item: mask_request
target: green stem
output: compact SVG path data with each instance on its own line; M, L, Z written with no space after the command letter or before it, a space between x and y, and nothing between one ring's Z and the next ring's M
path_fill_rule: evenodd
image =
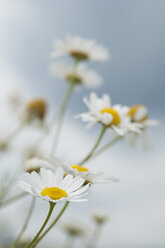
M35 244L33 243L35 245L31 246L31 248L35 248L36 246L44 237L51 229L57 222L63 214L67 207L69 203L70 202L66 202L64 206L58 215L52 223L45 231L39 238L40 239L36 240Z
M20 240L26 229L31 218L32 214L35 204L35 197L33 197L32 200L28 213L23 226L15 241L13 242L9 248L13 248L16 247L17 244Z
M21 193L11 198L10 198L3 202L2 203L0 206L0 208L12 203L16 201L17 200L18 200L27 195L28 194L24 192L22 193Z
M116 136L113 140L109 142L105 145L101 147L101 148L96 151L90 159L91 160L96 157L103 153L105 151L113 145L118 141L122 139L124 137L122 136Z
M106 130L106 126L103 126L101 130L100 134L95 144L91 150L83 160L79 163L77 164L81 165L88 161L92 156L95 151L99 145L101 141Z
M6 142L10 142L21 132L25 125L23 124L25 123L21 123L21 124L17 126L13 132L7 136L6 140L8 141Z
M102 225L96 224L95 227L95 229L91 238L90 239L88 245L87 243L87 248L94 248L98 242L99 238L100 238L101 230Z
M34 247L33 246L37 240L41 233L45 227L50 218L51 215L55 206L55 204L51 202L49 202L50 204L50 206L48 214L43 224L37 234L27 247L28 248Z
M68 89L67 90L64 96L63 102L62 102L58 115L54 117L56 118L57 116L57 125L54 138L52 147L50 155L51 154L52 156L55 152L57 148L57 145L59 140L62 127L63 119L65 114L66 108L72 93L75 86L75 81L72 79L69 83ZM80 61L76 60L75 61L73 65L73 69L72 72L75 76L76 73L79 62ZM54 121L54 118L53 119Z
M75 238L74 236L68 235L64 245L63 248L72 248L74 246Z
M71 95L74 87L75 85L75 83L71 83L73 82L69 83L69 85L64 97L63 102L62 102L58 116L57 125L53 141L53 143L51 151L51 156L56 151L58 142L59 140L62 127L62 124L66 108Z

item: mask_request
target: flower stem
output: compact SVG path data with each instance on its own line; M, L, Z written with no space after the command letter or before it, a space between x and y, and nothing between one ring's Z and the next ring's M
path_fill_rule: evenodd
M66 202L62 209L58 215L52 223L45 231L38 239L37 241L36 239L35 245L33 242L33 246L30 246L30 248L35 248L36 246L44 237L51 229L57 222L63 214L67 207L69 203L70 202Z
M41 233L45 227L50 218L51 215L55 206L55 204L51 202L49 202L50 204L50 206L48 214L42 226L35 237L34 238L27 247L28 248L34 247L33 246L37 240Z
M69 83L69 85L64 97L63 101L60 108L59 115L58 113L57 125L53 141L53 143L51 151L51 155L56 151L58 142L59 140L62 127L62 124L66 108L71 95L74 87L76 85L73 83Z
M95 151L99 145L101 141L106 130L106 126L103 126L101 130L100 134L95 144L91 150L83 160L79 163L77 164L81 165L89 160L92 156Z
M68 235L64 245L63 248L72 248L74 246L75 238L74 236Z
M23 124L25 123L22 123L16 127L13 131L13 132L8 135L6 139L8 143L9 142L10 142L21 132L25 125Z
M31 218L32 214L35 204L35 199L33 196L32 200L28 213L23 226L15 241L11 244L9 248L14 248L20 240L26 229Z
M69 85L67 90L64 96L64 98L58 113L58 115L53 118L53 120L57 118L57 125L54 138L52 147L50 155L51 154L52 156L55 151L56 151L58 143L59 140L62 127L63 120L65 113L67 105L72 94L73 90L75 86L75 81L72 79L73 80L69 81ZM80 61L76 60L75 61L73 65L72 73L75 74L76 74L77 69L79 62Z
M12 203L16 201L17 200L18 200L23 197L27 195L28 194L24 192L22 193L21 193L13 197L6 200L0 204L0 208Z
M87 248L94 248L98 242L101 232L102 225L96 224L95 227L95 229L91 238L87 246Z
M90 160L98 156L108 149L109 148L115 144L115 143L123 138L123 136L116 136L116 137L105 145L101 147L101 148L96 151L90 159Z

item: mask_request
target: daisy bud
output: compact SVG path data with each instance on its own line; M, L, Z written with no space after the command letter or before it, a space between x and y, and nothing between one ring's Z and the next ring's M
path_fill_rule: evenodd
M98 224L101 225L105 223L108 219L109 218L106 212L102 210L96 210L98 211L94 211L92 215L93 220Z
M8 142L6 141L1 140L0 143L0 151L4 151L7 150L8 146Z
M30 120L37 118L42 121L44 118L46 114L47 108L47 106L45 100L41 98L37 98L39 99L35 99L28 102L26 106L27 119Z
M68 221L64 223L62 223L62 228L69 236L80 237L85 235L86 231L84 226L77 222L78 223L71 221L70 222Z

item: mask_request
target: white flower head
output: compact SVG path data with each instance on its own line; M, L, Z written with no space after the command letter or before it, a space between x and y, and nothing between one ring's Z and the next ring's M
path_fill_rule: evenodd
M89 87L89 88L96 87L102 84L103 81L101 77L98 73L93 70L88 70L86 66L84 64L80 64L77 69L76 73L73 73L73 68L70 66L66 64L62 63L56 63L51 65L50 70L52 74L52 75L70 82L72 81L78 85L82 85Z
M41 168L39 174L34 171L31 173L25 173L25 181L20 181L17 185L25 191L33 195L41 198L50 202L56 203L58 202L69 201L78 202L83 201L87 201L87 199L79 199L81 198L87 194L88 193L84 193L87 189L89 186L89 184L82 186L83 185L85 180L78 176L76 177L72 177L74 176L69 174L65 176L64 175L64 171L61 166L56 168L55 173L50 170L44 169L46 168Z
M137 123L133 123L132 124L131 119L128 115L129 107L120 105L120 104L112 106L110 98L106 93L102 98L98 98L96 94L95 93L91 93L89 99L85 98L84 97L84 101L87 106L89 110L89 112L80 114L76 117L80 117L84 122L88 122L87 128L88 126L88 128L92 127L95 123L100 123L105 126L110 128L116 133L121 136L124 136L128 131L132 132L136 132L139 133L142 126L141 124Z
M42 160L35 159L35 164L41 167L47 168L51 168L55 171L58 166L59 168L59 166L63 168L65 176L66 175L70 174L76 177L78 176L84 179L84 183L86 184L91 183L89 184L97 183L101 183L114 182L118 182L118 179L109 177L104 177L106 176L102 173L93 173L89 171L86 167L78 165L74 165L61 161L59 158L55 157L51 157L47 158L43 158Z
M159 125L159 122L156 120L152 120L148 119L148 110L144 105L138 104L140 105L133 105L130 109L128 113L128 114L130 117L132 122L135 123L140 123L142 126L142 128L145 128L149 126L154 126Z
M110 56L108 51L105 47L100 44L99 44L94 40L90 40L76 36L67 36L66 39L66 41L63 41L59 40L54 43L54 50L52 53L52 57L56 57L64 54L68 54L69 55L75 59L79 61L91 60L94 61L100 61L102 62L107 60Z

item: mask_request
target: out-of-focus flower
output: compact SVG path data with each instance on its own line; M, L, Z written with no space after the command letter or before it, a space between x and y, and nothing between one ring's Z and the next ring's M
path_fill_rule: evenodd
M109 216L108 215L104 210L99 209L94 211L93 210L92 217L93 219L97 224L102 225L103 224L108 220Z
M52 53L52 57L56 57L64 54L68 54L69 55L75 59L79 61L89 60L98 61L106 61L110 56L108 51L105 47L100 44L99 44L94 40L90 40L82 38L78 36L67 36L66 39L66 41L63 41L59 40L54 43L54 50Z
M93 173L88 170L88 168L78 165L76 165L66 164L64 170L65 168L65 172L71 174L75 176L80 176L85 179L85 183L103 183L114 182L118 182L118 179L109 177L106 177L103 172L97 173Z
M138 104L140 105L134 105L131 107L130 108L128 112L128 116L130 116L132 122L137 123L135 122L140 123L142 124L142 128L147 128L145 127L159 125L159 122L156 120L152 120L148 119L148 110L144 105Z
M52 170L56 170L57 167L62 167L64 171L65 176L66 175L70 174L74 176L74 177L79 176L83 178L85 184L90 183L90 184L95 183L101 183L114 182L118 182L118 179L109 177L107 177L102 173L93 173L88 170L88 168L78 165L73 165L62 161L58 158L56 157L48 157L50 158L36 159L35 159L33 164L35 168L35 165L39 166L41 169L41 167L48 168Z
M25 191L33 195L41 198L47 201L55 203L59 202L68 201L79 202L83 201L87 201L87 199L79 199L81 198L88 193L83 193L88 189L89 185L83 186L85 180L78 176L74 178L73 177L72 175L66 175L64 178L64 172L62 168L58 167L54 173L50 170L46 170L45 168L41 168L40 171L40 175L33 171L30 175L30 173L25 173L25 181L20 181L17 185Z
M86 230L85 226L81 224L81 223L77 221L78 222L72 221L64 221L66 222L62 222L61 226L64 231L70 236L79 237L85 236L86 234Z
M44 161L38 158L30 158L32 159L27 159L24 163L24 170L29 173L33 172L34 171L38 173L39 173L41 168L45 168L50 170L55 171L51 164L45 163L44 162Z
M85 98L84 99L85 104L86 104L89 109L89 112L80 114L76 117L80 117L84 122L88 122L87 128L88 127L89 128L95 124L96 123L100 123L108 128L109 127L119 135L121 136L125 135L128 131L132 132L136 132L139 133L142 126L140 123L133 123L132 124L131 119L128 115L129 107L125 106L117 105L112 106L110 98L106 93L102 98L98 98L96 94L95 93L91 93L89 99Z
M23 117L23 120L26 122L30 122L34 120L38 120L42 122L44 120L47 110L47 105L45 100L41 98L36 98L36 99L29 101L25 106L23 112L22 110L23 114L22 113Z
M93 70L88 70L86 66L82 64L79 65L76 71L76 73L73 73L73 69L72 67L67 65L68 64L61 63L51 64L50 70L53 76L55 76L61 79L63 79L67 81L76 83L78 85L84 85L91 88L92 87L96 87L102 84L103 81L99 74Z

